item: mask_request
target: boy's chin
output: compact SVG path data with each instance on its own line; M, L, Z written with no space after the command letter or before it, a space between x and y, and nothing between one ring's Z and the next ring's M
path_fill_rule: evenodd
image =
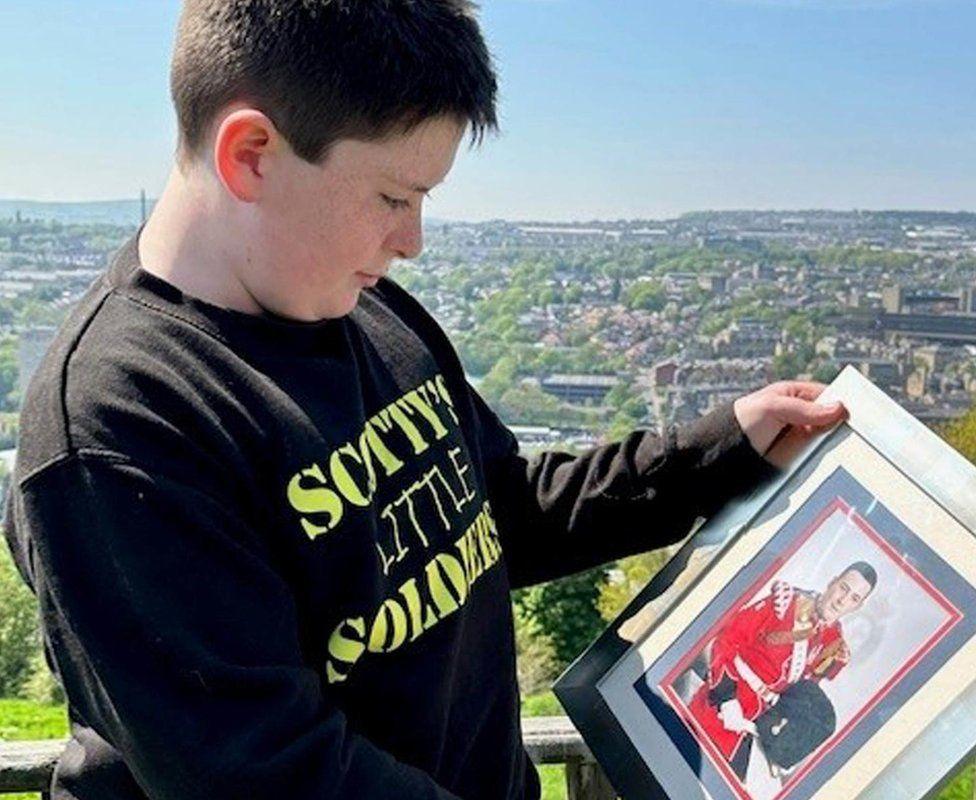
M340 294L333 295L324 302L312 306L296 307L289 309L283 308L272 312L278 316L292 322L310 324L343 317L352 312L358 304L360 290L356 289Z
M318 320L342 318L352 312L358 304L362 289L358 287L345 292L340 296L335 296L319 310Z

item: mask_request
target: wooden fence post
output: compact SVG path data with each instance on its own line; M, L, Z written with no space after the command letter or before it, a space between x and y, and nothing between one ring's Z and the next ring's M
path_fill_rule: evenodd
M575 758L567 761L566 766L567 796L568 800L615 800L617 796L612 786L597 763L592 761Z

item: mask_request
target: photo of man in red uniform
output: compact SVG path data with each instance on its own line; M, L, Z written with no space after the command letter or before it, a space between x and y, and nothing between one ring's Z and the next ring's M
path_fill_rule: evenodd
M781 692L802 681L834 680L852 657L840 621L842 617L860 609L877 584L877 573L870 564L860 561L851 564L830 581L822 593L803 590L779 580L773 582L769 594L735 612L713 639L707 651L707 677L692 697L689 707L695 721L728 761L741 780L746 775L753 738L757 735L755 720L778 702Z

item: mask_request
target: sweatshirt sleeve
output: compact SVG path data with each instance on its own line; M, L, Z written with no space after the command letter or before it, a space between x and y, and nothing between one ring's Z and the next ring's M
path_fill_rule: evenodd
M472 389L479 446L485 463L488 488L514 588L560 577L618 558L666 546L683 538L698 518L710 516L731 499L758 486L778 471L754 450L736 420L730 402L687 426L669 430L661 438L648 431L636 431L621 441L594 448L578 456L563 452L547 452L528 458L520 454L516 439Z
M324 695L317 673L303 661L296 610L290 591L258 533L228 503L146 466L105 455L73 454L26 479L13 495L15 506L8 520L8 534L38 593L56 661L74 713L119 751L140 787L152 800L193 800L307 798L404 798L448 800L454 797L423 772L397 760L349 728L342 712Z

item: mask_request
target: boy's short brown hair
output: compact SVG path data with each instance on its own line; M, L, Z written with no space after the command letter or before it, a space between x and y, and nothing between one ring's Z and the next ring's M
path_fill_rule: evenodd
M267 115L299 156L315 164L327 155L330 145L340 139L376 140L395 132L407 132L425 119L447 115L471 126L472 141L479 141L486 130L498 128L495 107L497 83L490 56L474 16L475 5L468 0L185 0L178 28L171 71L171 91L178 118L181 158L198 154L218 111L233 101L246 101Z

